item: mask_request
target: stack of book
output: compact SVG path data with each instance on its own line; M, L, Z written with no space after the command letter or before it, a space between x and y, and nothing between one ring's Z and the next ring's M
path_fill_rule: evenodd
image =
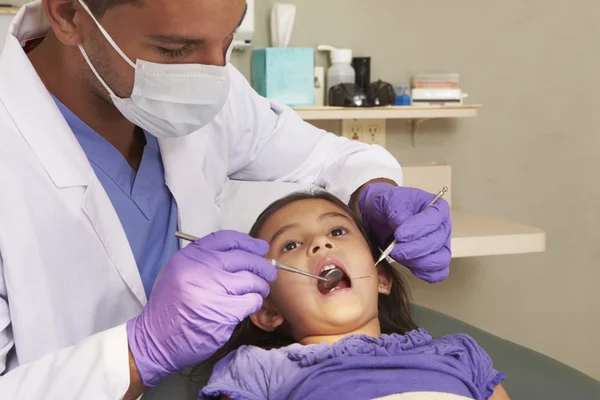
M413 77L412 81L411 100L411 104L422 106L431 105L435 106L446 105L463 105L463 99L468 96L461 91L459 84L459 74L453 73L446 73L444 74L418 74Z

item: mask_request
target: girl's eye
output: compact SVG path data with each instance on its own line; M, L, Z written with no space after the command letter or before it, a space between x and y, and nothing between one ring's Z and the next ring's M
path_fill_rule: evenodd
M346 230L343 228L337 228L333 230L332 230L330 234L330 236L334 237L339 236L345 235L346 234Z
M300 244L296 242L289 242L291 243L287 243L283 248L283 251L286 252L292 251L300 246Z

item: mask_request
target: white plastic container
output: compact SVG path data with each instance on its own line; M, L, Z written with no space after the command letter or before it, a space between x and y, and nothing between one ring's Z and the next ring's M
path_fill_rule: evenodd
M331 46L321 45L317 47L319 51L330 51L331 62L331 66L328 70L327 75L327 90L325 94L325 98L328 99L329 95L329 91L332 87L342 83L355 84L355 71L351 64L353 55L352 49L339 49Z

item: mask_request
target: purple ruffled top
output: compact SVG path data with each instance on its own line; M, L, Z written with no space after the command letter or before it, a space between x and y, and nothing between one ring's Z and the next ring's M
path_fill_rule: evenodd
M268 351L256 347L244 346L217 363L209 383L199 395L199 399L214 399L224 395L235 400L291 399L314 400L326 398L374 399L395 394L420 393L435 393L452 394L469 399L488 399L505 376L494 369L490 357L467 335L450 335L436 340L422 328L403 334L382 335L378 338L362 335L349 336L331 345L326 344L308 345L294 344L287 347Z
M424 329L418 329L410 332L404 335L393 334L388 336L384 334L377 338L365 335L353 335L344 338L332 345L326 343L315 345L310 345L304 346L299 344L295 344L288 347L288 359L295 361L302 367L307 367L318 364L326 360L346 356L367 356L384 357L401 354L406 351L413 350L422 346L434 340Z

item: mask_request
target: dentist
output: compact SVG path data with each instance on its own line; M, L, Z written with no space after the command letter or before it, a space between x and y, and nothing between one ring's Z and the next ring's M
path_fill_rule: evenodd
M433 283L448 276L451 226L447 202L441 201L420 214L434 195L401 186L401 170L395 159L382 148L345 140L305 124L292 110L258 96L228 60L234 32L245 14L245 0L42 0L24 6L14 20L0 54L0 399L132 399L181 369L202 362L227 341L237 323L260 308L277 271L262 258L269 246L242 233L220 231L220 206L228 180L291 182L320 185L347 201L360 212L373 239L383 248L394 238L400 242L392 256L418 276ZM173 233L178 229L205 237L180 250Z

